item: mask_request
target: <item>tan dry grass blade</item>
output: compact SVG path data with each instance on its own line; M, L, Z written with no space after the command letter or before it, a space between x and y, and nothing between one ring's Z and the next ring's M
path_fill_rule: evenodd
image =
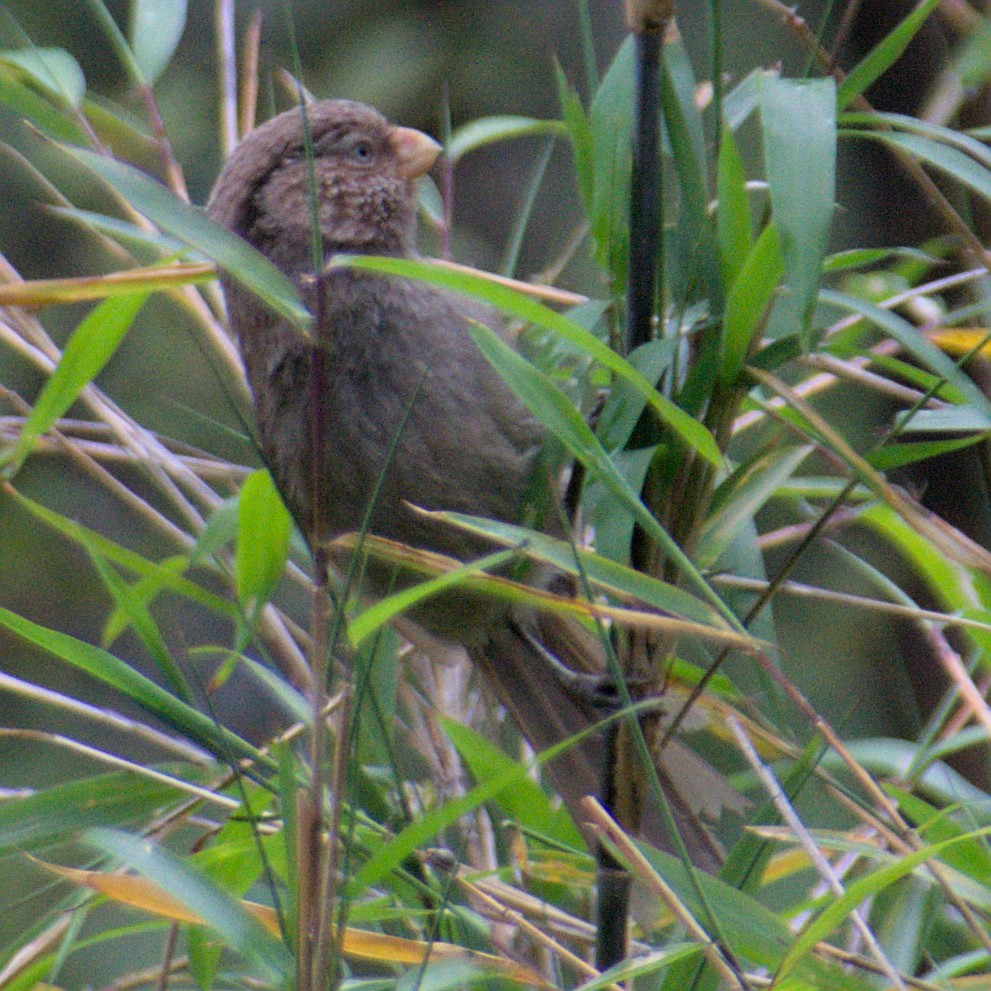
M625 627L665 632L671 635L692 636L749 653L774 651L773 645L751 636L689 620L684 620L660 613L615 606L557 594L523 584L501 576L484 573L466 575L464 582L465 587L512 601L520 602L561 615L569 615L584 620L608 620ZM447 556L416 548L382 537L367 534L359 541L358 534L350 533L335 539L328 547L351 550L360 544L363 552L379 560L428 576L434 577L448 573L462 566L460 562Z
M798 411L831 448L834 454L841 458L863 483L907 523L952 561L991 576L991 553L959 530L893 486L861 456L857 454L848 442L821 416L792 389L781 380L759 368L748 368L749 374L758 381L779 394L794 409Z
M986 359L991 358L991 343L988 339L991 334L991 329L979 326L971 327L955 326L957 327L940 328L926 334L927 338L943 350L956 357L968 354L978 347L977 354Z
M341 950L346 957L380 963L420 965L429 960L459 961L480 967L533 987L547 988L552 986L530 968L493 955L466 949L448 943L411 940L349 927L345 929ZM64 867L29 857L35 863L47 871L74 884L94 890L115 902L145 911L158 917L185 924L202 924L202 920L185 905L157 885L143 877ZM281 935L275 911L271 907L243 900L241 906L274 934Z
M63 278L17 281L0 285L0 306L14 306L32 308L100 299L124 292L151 291L181 288L194 283L208 281L216 277L216 267L211 263L189 263L138 268L91 277Z

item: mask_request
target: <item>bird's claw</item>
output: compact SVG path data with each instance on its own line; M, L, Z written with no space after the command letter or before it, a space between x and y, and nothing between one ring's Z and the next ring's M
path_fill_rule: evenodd
M652 684L645 679L625 680L626 692L622 693L613 678L608 675L596 673L577 672L567 666L535 636L524 628L517 626L518 632L543 659L549 672L573 701L588 712L600 719L617 713L625 706L627 696L637 702L648 695Z

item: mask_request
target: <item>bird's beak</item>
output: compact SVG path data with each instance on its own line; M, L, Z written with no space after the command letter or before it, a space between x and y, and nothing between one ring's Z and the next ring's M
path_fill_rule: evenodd
M442 149L441 145L425 134L415 129L403 127L392 127L388 140L399 163L399 171L405 178L414 179L423 175L431 168Z

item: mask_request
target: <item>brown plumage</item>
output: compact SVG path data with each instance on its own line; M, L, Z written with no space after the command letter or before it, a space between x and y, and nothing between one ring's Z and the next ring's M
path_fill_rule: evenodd
M360 529L379 477L383 477L372 516L372 533L467 561L492 548L456 529L422 519L408 504L519 523L542 441L542 429L479 352L466 329L466 320L481 320L498 329L490 313L462 299L420 284L346 269L334 269L318 280L324 297L316 299L311 228L310 184L298 108L276 117L250 134L231 156L217 182L208 207L210 216L253 244L299 284L309 307L320 319L315 335L325 350L325 505L321 506L320 534L314 532L312 418L308 387L313 347L230 276L222 276L231 324L238 337L254 399L262 451L283 497L312 543ZM422 133L392 126L372 108L345 101L325 101L308 107L323 252L360 252L407 257L415 255L415 179L430 168L440 148ZM587 726L596 713L582 700L563 688L545 654L567 655L539 638L556 628L527 611L489 599L458 593L433 597L413 618L432 633L465 645L533 745L540 750ZM574 813L581 797L599 789L604 750L601 738L593 735L551 767L554 783ZM717 863L714 846L672 787L670 800L683 819L692 856L709 869ZM368 571L372 594L381 594L391 577L387 568Z

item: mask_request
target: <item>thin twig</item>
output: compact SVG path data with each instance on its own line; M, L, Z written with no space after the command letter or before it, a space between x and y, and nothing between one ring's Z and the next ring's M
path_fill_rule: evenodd
M930 649L959 693L965 708L985 730L991 738L991 711L987 702L975 684L957 652L950 646L945 637L936 635L936 631L927 631L926 636Z
M239 132L242 138L251 132L255 126L259 86L260 45L263 20L262 10L259 8L253 13L244 37L242 61Z
M559 305L571 307L587 302L590 297L549 285L518 280L454 262L446 258L429 259L435 265L454 271L476 276L499 285L505 286L537 299Z
M791 830L794 837L808 855L814 867L837 897L843 897L844 889L832 866L816 845L782 789L770 768L761 761L754 747L736 719L730 715L728 724L742 755L753 770L782 818ZM859 910L855 908L850 913L851 920L887 976L897 988L906 991L906 987L898 971L889 960Z
M883 614L887 614L923 623L934 623L951 628L970 629L991 634L991 624L964 616L926 609L916 606L842 592L792 581L777 584L777 593L860 609ZM738 576L725 574L712 576L713 585L753 592L764 592L769 586L770 582Z
M229 809L238 808L238 803L207 788L190 783L137 762L124 758L57 733L39 730L0 727L0 738L12 738L47 743L70 750L106 765L128 771L136 776L145 777L157 782L166 784L176 791L194 795L198 800L214 803Z
M945 408L948 404L933 397L928 398L922 391L893 381L889 378L867 370L868 361L859 359L848 360L840 359L826 353L810 354L797 358L797 364L808 368L824 370L827 374L804 380L799 394L805 397L816 394L845 380L871 390L874 394L912 405L921 401L926 408L934 409Z
M539 927L533 924L517 911L508 907L477 885L462 877L456 871L454 880L456 885L477 904L478 910L495 921L508 925L525 934L536 943L569 965L585 977L594 979L600 977L600 972L557 941L551 938ZM618 991L615 985L609 985L614 991Z
M98 707L45 687L33 684L0 671L0 689L66 713L85 718L94 722L105 730L117 731L169 752L195 764L212 765L214 761L213 755L181 739L171 737L149 725L132 720L112 710Z
M532 276L531 284L542 285L550 285L556 282L565 268L589 235L590 227L588 221L583 221L574 229L556 258L547 266Z
M190 200L183 172L175 156L151 86L144 83L139 89L139 94L144 104L152 133L158 146L166 181L169 187L179 199L188 204Z
M839 55L852 27L857 13L860 8L861 0L848 0L833 38L833 45L828 57L828 67L830 72L834 72L838 65Z
M214 16L216 43L216 56L218 80L218 100L220 148L224 159L228 157L237 143L238 135L236 46L234 12L234 0L215 0Z
M745 987L740 973L726 957L722 948L712 940L683 903L677 894L656 871L625 833L598 801L590 796L583 799L583 809L591 825L614 845L630 871L655 894L661 899L680 924L684 926L691 937L701 945L703 953L728 987L742 991Z
M817 951L825 956L830 956L842 963L881 975L886 974L881 965L871 959L821 941L817 947ZM904 984L919 991L946 991L947 985L945 981L941 980L937 983L906 975L901 975Z
M163 954L163 960L159 970L158 980L156 986L156 991L167 991L173 964L175 960L175 954L179 932L179 924L174 922L169 927Z

